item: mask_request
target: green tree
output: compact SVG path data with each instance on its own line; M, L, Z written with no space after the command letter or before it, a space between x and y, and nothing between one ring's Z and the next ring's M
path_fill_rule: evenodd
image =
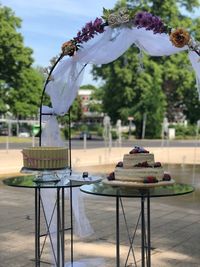
M83 113L81 104L81 100L80 96L77 96L75 100L72 105L71 110L71 118L73 122L76 122L81 121L82 117L83 117Z
M139 69L138 55L136 52L136 48L133 47L127 51L123 57L121 57L116 61L101 68L94 68L94 72L96 76L103 73L103 77L106 81L102 88L103 94L103 103L104 111L108 113L114 123L120 118L127 125L129 116L133 116L137 127L136 132L137 136L141 136L142 122L144 113L148 117L146 131L146 137L160 136L161 129L159 123L162 123L165 104L165 97L161 89L162 73L156 64L146 56L145 56L143 60L145 71ZM137 75L132 75L134 71Z
M101 88L96 88L93 92L91 96L91 97L89 105L89 109L91 112L95 112L99 113L99 114L103 112L102 99L103 96Z
M35 115L38 113L38 108L40 95L42 90L43 82L42 75L37 70L32 67L33 60L32 55L32 49L24 46L23 39L22 35L18 32L21 26L21 19L15 16L14 12L10 8L0 5L0 94L1 98L0 103L0 113L3 114L7 111L11 111L15 117L27 117Z
M19 119L23 119L27 118L36 117L38 114L40 103L41 92L42 92L43 77L38 71L38 70L31 67L29 67L20 72L20 76L15 84L15 88L10 88L8 97L8 101L10 108L11 113L16 115L15 116Z
M182 117L186 116L190 123L196 123L200 116L200 107L198 99L198 94L196 88L196 82L194 72L193 72L186 52L182 52L168 57L164 57L159 59L159 64L163 66L163 82L162 87L167 99L167 116L170 122L176 121ZM180 12L179 5L184 8L188 11L193 12L195 8L200 6L199 2L198 0L188 1L176 1L172 0L168 1L158 1L153 1L152 9L151 9L154 14L163 17L167 24L173 27L183 27L189 30L194 37L198 40L200 36L199 35L199 19L192 20L192 18L188 17Z
M87 89L94 90L97 88L95 86L91 84L86 84L88 85L83 85L80 87L80 91L82 89Z
M71 122L77 122L81 121L83 117L83 113L81 104L81 100L80 96L77 96L72 105L70 109L70 116ZM69 120L67 114L66 116L62 116L58 117L60 123L64 125L68 125ZM67 133L68 131L67 126L66 128ZM67 134L66 136L68 136Z
M169 120L174 121L178 113L186 115L191 122L197 120L200 115L200 108L198 104L198 98L195 86L195 79L194 74L189 67L190 65L186 52L184 52L168 57L150 57L145 55L143 60L144 68L144 72L137 72L140 65L140 58L138 58L138 50L132 47L117 60L107 65L97 66L93 68L94 77L103 79L105 83L102 87L103 93L103 103L104 111L108 113L114 122L119 118L125 122L128 116L134 116L137 127L137 134L141 136L141 129L143 114L147 115L146 137L159 137L163 118L166 110ZM143 9L147 10L152 13L161 17L169 26L190 28L195 36L199 21L195 20L196 26L192 19L182 15L179 8L180 6L184 6L186 10L190 11L199 6L199 1L183 1L165 0L161 1L156 0L152 1L143 1ZM130 7L136 6L139 1L119 1L116 6L119 7L121 3Z

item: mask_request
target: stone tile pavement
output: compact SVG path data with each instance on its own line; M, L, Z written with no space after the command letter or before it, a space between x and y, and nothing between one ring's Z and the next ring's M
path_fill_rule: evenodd
M172 266L185 267L200 267L200 209L193 208L193 202L195 202L195 193L188 195L175 197L173 202L171 197L151 199L151 222L152 248L152 267L168 267ZM1 184L0 205L1 218L0 223L0 267L30 267L35 266L33 261L30 260L34 258L34 192L30 189L15 188L7 187ZM115 202L113 198L105 197L92 196L84 194L85 206L88 217L94 230L94 234L87 238L83 238L75 237L74 248L76 261L83 258L104 258L106 267L115 267ZM124 205L126 212L129 227L133 230L137 220L140 208L139 200L124 198ZM128 250L128 241L123 219L120 216L121 265L123 266ZM138 265L140 267L140 231L136 234L135 249L135 253ZM67 231L66 238L66 260L69 259L69 234ZM44 260L49 261L51 257L47 248L44 252ZM42 266L49 266L51 265L43 263ZM66 206L66 214L70 210ZM129 265L134 261L130 258ZM183 203L187 203L186 207Z

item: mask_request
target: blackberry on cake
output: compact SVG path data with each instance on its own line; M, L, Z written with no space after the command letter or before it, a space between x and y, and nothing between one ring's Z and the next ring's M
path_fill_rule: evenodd
M164 173L162 180L165 181L170 181L171 179L171 175L168 173Z
M107 177L108 180L110 181L115 180L115 173L113 172L111 172Z

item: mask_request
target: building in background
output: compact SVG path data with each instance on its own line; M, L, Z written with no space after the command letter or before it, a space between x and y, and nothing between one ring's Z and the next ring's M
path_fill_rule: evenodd
M97 123L102 123L103 121L104 114L101 112L93 111L91 110L91 106L95 104L100 105L101 105L102 101L94 99L94 95L93 94L94 90L92 89L80 89L78 93L79 96L81 100L81 103L83 115L83 119L84 123L90 124Z

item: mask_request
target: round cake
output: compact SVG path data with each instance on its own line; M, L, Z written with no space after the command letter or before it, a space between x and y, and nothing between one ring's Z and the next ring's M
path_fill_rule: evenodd
M63 168L68 168L68 149L63 147L34 147L30 148L25 148L22 150L23 158L23 167L28 169L41 170L64 169Z
M115 185L142 186L148 186L168 184L172 184L175 182L171 178L170 174L164 172L164 170L160 162L154 162L154 154L148 153L150 152L142 147L137 146L128 153L130 154L125 154L122 161L117 164L115 168L114 172L110 173L108 177L104 182Z

